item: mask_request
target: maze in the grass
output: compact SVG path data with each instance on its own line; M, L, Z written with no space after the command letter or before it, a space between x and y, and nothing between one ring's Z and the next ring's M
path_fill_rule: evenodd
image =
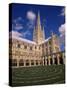
M13 68L12 73L13 77L12 75L12 81L13 85L16 85L14 86L19 85L28 85L43 84L49 84L60 83L64 83L65 81L65 66L63 65L56 65L52 66L47 66L33 67L28 67L24 68L26 67L22 68Z

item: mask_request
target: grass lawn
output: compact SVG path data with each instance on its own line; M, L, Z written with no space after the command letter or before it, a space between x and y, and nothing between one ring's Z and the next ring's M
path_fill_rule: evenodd
M29 67L16 68L12 68L12 86L25 86L28 85L26 86L31 85L39 85L54 84L58 84L65 83L65 66L63 65L53 65L49 66L43 66Z

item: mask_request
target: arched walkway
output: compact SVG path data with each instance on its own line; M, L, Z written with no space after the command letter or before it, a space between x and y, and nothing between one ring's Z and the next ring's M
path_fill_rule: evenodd
M19 62L19 66L24 66L24 62L22 58Z
M12 61L12 66L17 66L17 61L18 60L14 59Z
M47 60L47 65L49 65L49 59L45 59Z
M26 60L26 66L29 66L29 60Z
M34 65L34 60L31 60L31 65Z
M40 61L40 65L43 65L43 61L41 59Z
M57 57L55 57L54 59L55 61L56 66L58 64L57 61Z
M59 60L60 60L60 64L63 64L63 57L64 56L60 55Z
M38 60L36 60L36 65L38 65Z
M52 58L50 58L50 63L52 66L53 63Z

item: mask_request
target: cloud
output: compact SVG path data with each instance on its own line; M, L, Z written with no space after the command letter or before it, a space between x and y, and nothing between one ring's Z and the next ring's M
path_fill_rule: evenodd
M12 30L9 34L10 38L18 38L18 37L22 36L22 34L16 31L14 31Z
M22 17L18 17L18 18L13 20L12 25L12 29L14 30L18 30L23 29L23 21Z
M30 22L30 20L27 24L27 28L29 29L33 29L35 24L34 22Z
M30 31L27 31L20 33L18 31L14 31L12 30L9 34L9 38L25 38L27 36L31 35Z
M60 38L59 36L60 46L61 50L65 50L65 24L62 24L59 28ZM62 49L62 47L63 47L63 48Z
M64 7L61 11L61 12L59 16L65 16L65 9Z
M15 30L19 30L24 28L23 27L22 24L19 24L19 23L15 25L14 28Z
M27 12L27 17L28 19L33 21L34 19L35 21L36 16L34 12L30 11Z
M22 33L22 37L25 38L27 36L31 35L30 31L27 31Z
M65 24L63 24L59 27L60 37L61 37L65 35Z
M12 23L18 23L20 21L25 21L21 18L23 17L18 17L12 21L14 22Z

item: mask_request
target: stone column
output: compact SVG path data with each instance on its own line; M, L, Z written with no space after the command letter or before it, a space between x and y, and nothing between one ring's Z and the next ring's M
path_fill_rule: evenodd
M48 58L48 64L51 65L50 62L50 55Z
M31 66L31 60L29 60L29 66Z
M36 60L34 60L34 66L36 66Z
M65 64L65 53L63 52L62 56L63 60L63 64Z
M19 59L17 59L17 67L19 67Z
M38 60L38 64L40 67L40 60Z
M26 60L24 60L24 67L26 67Z
M55 56L53 54L52 59L53 66L55 63L55 58L54 60Z
M45 57L45 64L47 67L47 57Z
M44 56L43 58L43 67L44 65Z
M58 65L60 65L60 61L59 54L57 56L57 61Z

